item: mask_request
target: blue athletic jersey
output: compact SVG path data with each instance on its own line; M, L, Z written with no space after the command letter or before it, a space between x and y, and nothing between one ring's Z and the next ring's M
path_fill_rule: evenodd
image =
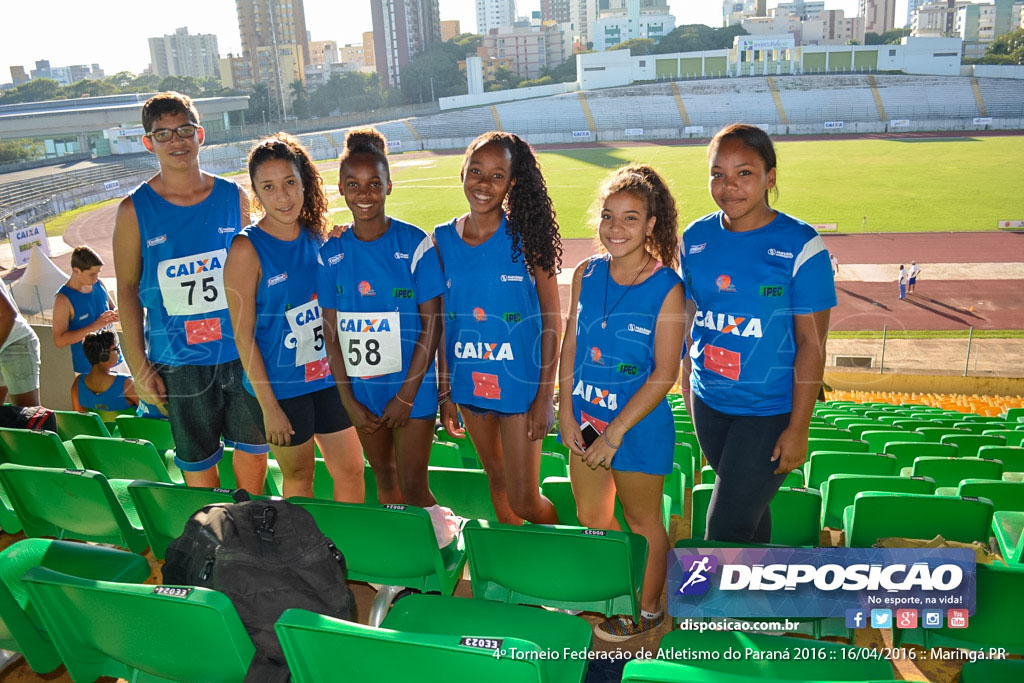
M242 229L238 186L231 181L215 176L213 189L207 199L195 206L178 206L162 198L145 182L130 194L138 220L142 266L139 296L145 311L145 333L148 357L151 361L168 365L215 365L235 360L239 356L234 342L223 283L223 267L231 240Z
M101 281L97 281L89 293L83 293L65 284L57 292L67 297L73 310L72 317L68 324L68 331L74 331L87 327L99 318L101 314L109 309L109 300L107 291ZM91 371L91 364L85 357L81 342L76 342L70 346L72 356L74 373L85 373Z
M315 271L320 242L303 229L295 240L281 241L254 224L243 229L238 235L247 237L258 255L261 272L256 293L256 323L254 334L275 397L280 400L308 394L335 385L327 361L321 310L316 291ZM252 394L252 387L247 374L244 378L244 385Z
M79 404L84 408L94 411L117 411L126 410L132 407L124 395L125 385L129 375L117 374L113 382L108 389L98 394L90 390L86 385L84 376L79 377L77 383Z
M811 226L780 212L770 224L749 232L729 232L721 223L721 211L694 221L683 233L681 260L687 298L694 300L697 310L692 327L693 343L689 351L692 362L691 387L705 404L723 413L737 415L774 415L791 411L795 350L793 315L814 313L835 306L837 302L829 255L824 243Z
M389 401L397 394L408 374L412 356L422 330L419 305L443 294L444 283L436 251L429 236L420 228L391 217L388 229L374 241L360 241L352 230L327 241L320 250L317 280L318 292L322 306L337 310L339 340L355 399L379 417ZM414 418L432 418L437 412L437 385L434 364L430 362L409 413Z
M572 398L574 416L580 424L588 421L601 433L647 380L654 367L655 330L658 316L667 294L682 281L672 269L661 267L641 283L628 287L617 283L610 277L608 255L596 255L587 260L581 283L577 312L576 338ZM612 463L614 469L662 475L671 472L675 432L671 410L667 400L663 400L626 433ZM602 326L607 314L607 327Z
M488 241L474 247L467 244L457 232L456 220L437 226L434 231L447 285L444 299L446 352L453 402L481 409L511 414L526 413L537 394L540 376L542 323L535 281L528 271L523 255L512 260L512 240L504 220Z

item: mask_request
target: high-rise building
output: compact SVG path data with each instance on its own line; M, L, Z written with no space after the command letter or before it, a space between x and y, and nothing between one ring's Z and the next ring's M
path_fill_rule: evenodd
M310 41L309 44L310 57L309 64L314 65L332 64L345 60L339 59L339 49L336 41L326 40L324 41Z
M585 48L594 41L591 32L591 24L599 18L599 0L570 0L570 22L575 26L578 33L578 42Z
M338 48L338 60L342 63L352 65L358 69L365 66L363 44L349 44Z
M291 110L292 84L297 80L304 83L305 66L310 62L309 40L305 21L303 0L236 0L236 4L243 55L243 59L247 60L253 84L265 84L270 92L271 118L277 120L286 118Z
M431 44L440 42L439 0L371 0L371 9L373 24L373 52L377 71L383 83L392 86L400 85L400 73L402 68Z
M461 24L459 20L445 20L440 22L441 32L441 41L444 42L451 40L461 34Z
M913 23L915 11L921 6L928 3L931 0L907 0L907 11L906 26L911 27Z
M950 37L956 34L956 19L959 8L973 3L966 0L932 0L916 7L911 24L911 35L915 37Z
M496 30L483 36L482 47L486 49L486 56L500 60L510 59L513 66L512 71L520 78L534 79L538 77L544 68L554 68L572 55L567 53L561 31L557 25L533 26L520 25Z
M865 31L875 33L880 35L895 28L895 8L896 0L859 0L859 15L864 18Z
M785 17L794 16L802 20L806 20L820 12L825 11L825 3L821 0L817 1L803 0L795 0L787 2L779 2L777 6L772 10L773 16L780 17Z
M722 4L723 20L723 26L730 26L738 24L745 18L767 16L766 4L766 0L723 0Z
M541 19L545 21L554 21L558 23L566 23L572 21L571 7L572 3L571 0L541 0Z
M477 24L477 34L485 34L492 30L512 26L516 20L516 5L515 0L475 0Z
M28 82L29 76L26 72L24 66L10 66L10 71L12 82L15 86Z
M802 23L802 44L807 45L843 45L853 41L863 45L865 32L863 16L845 17L844 11L840 9L822 11Z
M219 77L219 56L217 35L209 34L190 35L186 27L176 29L175 34L149 38L152 72L161 77L174 76L191 76L196 78Z
M675 29L675 18L659 5L648 2L646 9L640 0L601 0L608 3L608 7L600 10L600 16L591 26L591 40L595 50L603 50L628 40L649 38L657 41Z
M363 41L363 55L364 65L367 69L376 70L376 64L374 54L374 35L372 31L362 33Z

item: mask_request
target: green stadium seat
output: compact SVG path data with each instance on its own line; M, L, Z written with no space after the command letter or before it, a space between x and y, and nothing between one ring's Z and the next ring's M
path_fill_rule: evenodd
M908 418L903 417L892 422L891 425L896 428L909 431L922 427L931 427L935 425L928 420Z
M998 563L988 564L977 563L976 568L976 582L975 613L969 617L967 628L949 628L947 619L943 619L943 628L920 628L911 630L893 629L893 643L897 646L907 642L922 643L927 650L933 647L945 647L978 649L1005 648L1010 654L1024 654L1024 629L1020 628L1021 615L1024 611L1024 571L1003 566Z
M548 435L544 437L542 445L542 451L556 453L560 454L568 458L570 454L568 448L561 443L558 436L552 435Z
M967 478L961 481L958 486L942 487L935 490L936 495L958 496L962 497L985 498L992 502L994 512L1007 511L1015 511L1024 512L1024 482L1013 482L1000 480L978 479Z
M591 645L592 630L583 618L523 606L498 603L492 601L430 595L411 595L396 602L381 626L401 632L443 635L466 635L471 633L480 636L517 638L535 643L544 649L562 654L566 648L572 651L584 651ZM560 657L554 659L542 660L543 680L581 682L587 667L581 659Z
M839 473L830 475L821 485L822 505L821 528L842 529L843 513L847 506L852 505L857 494L866 491L901 493L932 494L935 490L935 481L925 477L904 477L897 475L880 475Z
M941 442L945 436L958 435L970 435L970 433L964 430L954 429L947 427L938 426L934 427L920 427L913 431L924 435L924 441L931 442Z
M495 649L490 639L478 646L476 636L443 634L405 633L331 618L303 610L288 609L274 626L284 651L294 683L315 683L349 681L414 681L426 683L474 683L478 681L493 681L497 683L542 683L545 679L540 647L531 641L508 637L500 639L500 648L520 653L521 657L495 657Z
M871 547L882 537L900 537L920 539L933 539L937 534L948 540L969 543L975 541L986 543L990 534L993 506L989 500L968 500L958 497L897 493L862 492L856 495L853 503L844 510L843 525L847 547Z
M935 481L937 487L957 487L964 479L972 479L1001 480L1003 468L1001 462L971 457L940 458L932 457L922 457L915 460L913 465L907 475L929 477Z
M693 487L691 494L691 514L690 519L691 523L690 536L691 539L704 539L706 534L706 518L714 485L712 484L700 484Z
M999 511L994 513L992 526L997 543L1004 560L1011 566L1020 567L1024 564L1024 512L1014 511Z
M156 559L163 559L168 545L181 535L189 518L197 511L204 506L217 503L234 503L231 493L226 489L214 489L184 486L148 481L137 480L129 484L128 489L152 552Z
M379 499L375 474L368 462L364 464L364 476L365 498L364 502L367 504L379 504ZM330 500L334 497L326 498L318 495L314 497Z
M853 437L851 432L834 427L820 427L811 426L809 429L809 437L814 438L827 438L848 439L852 439Z
M137 440L94 436L75 436L72 441L84 467L101 473L109 479L141 479L158 482L172 483L163 459L150 442Z
M24 429L0 428L0 461L28 466L75 469L81 467L81 463L74 459L56 433L45 431L38 432Z
M820 492L815 489L780 487L770 504L772 520L772 530L770 542L774 545L793 546L818 546L820 542L820 521L822 501Z
M954 424L955 428L960 429L973 434L982 434L986 431L992 429L992 427L989 423L972 421L965 421Z
M849 429L855 438L859 440L863 440L863 435L868 432L887 431L904 431L902 430L893 430L887 425L875 421L869 424L859 424L850 426Z
M550 500L555 508L560 525L581 526L577 514L576 502L571 487L571 480L567 477L549 477L542 483L541 490L542 494ZM672 499L671 495L663 493L662 517L667 532L670 527L670 519L672 512ZM614 515L622 529L628 531L629 527L623 514L620 501L616 497Z
M16 534L22 531L22 525L11 505L9 497L0 483L0 530L10 534Z
M86 413L81 413L74 411L64 411L58 410L54 412L57 422L57 433L62 441L70 440L75 436L81 435L104 436L110 436L108 429L98 414L92 412Z
M976 457L979 449L983 446L988 445L1006 445L1005 438L998 436L992 436L969 434L956 434L943 436L940 440L941 443L947 443L956 445L958 449L957 457Z
M539 483L548 477L564 477L568 476L568 465L566 456L556 453L541 453Z
M640 593L647 556L647 542L642 536L624 532L557 526L510 526L474 520L467 524L464 531L469 557L469 569L474 597L516 604L529 604L598 612L607 615L627 614L639 619Z
M834 473L886 475L893 475L897 473L895 456L870 453L855 453L845 452L815 451L810 457L806 467L807 474L806 478L808 487L816 489Z
M957 455L957 448L951 444L945 444L930 442L888 442L882 452L896 456L897 460L897 472L906 467L910 467L918 457L952 457Z
M827 451L834 452L838 451L866 453L869 452L867 442L856 440L822 439L808 438L808 456L819 451Z
M960 674L960 683L1018 683L1024 679L1024 660L994 659L981 659L964 664Z
M683 509L685 497L685 493L688 483L680 465L673 463L673 469L671 473L665 477L663 490L663 494L669 498L670 502L670 515L676 515L683 516Z
M241 681L245 676L255 649L229 598L221 592L191 586L171 595L168 587L87 580L38 567L26 573L23 582L72 679L76 681L92 681L103 676L140 681L199 681L218 682Z
M989 429L982 433L989 436L1001 436L1005 439L1007 447L1020 447L1024 446L1024 430L1012 429Z
M377 505L344 503L295 497L290 500L311 513L322 531L345 556L349 580L380 584L389 587L405 587L425 592L432 591L451 596L466 562L466 551L460 538L439 549L429 514L425 509L410 505ZM370 624L379 624L397 590L379 590L371 609Z
M978 457L999 460L1003 463L1003 468L1004 472L1024 472L1024 447L1014 446L985 445L978 448Z
M876 681L893 679L892 665L884 658L880 658L862 648L824 641L809 641L803 638L734 631L707 631L700 633L676 630L662 637L658 648L670 659L675 651L678 662L682 662L681 656L688 652L717 652L721 655L688 668L708 670L709 674L706 678L683 680L720 681L718 674L729 674L748 677L750 681L767 679L783 681ZM808 659L799 655L810 645L826 655L819 659ZM730 649L745 654L748 649L761 655L730 658L723 656Z
M924 437L916 432L904 430L881 430L877 431L868 431L863 433L861 437L868 445L868 452L877 453L883 453L885 445L890 442L924 441Z
M832 418L831 423L839 429L852 432L853 427L873 427L877 428L878 423L871 420L865 420L862 416L847 414L846 415Z
M803 487L805 484L805 477L803 469L797 468L788 473L781 486L794 487ZM705 484L713 484L716 478L716 474L710 465L706 465L701 469L700 476L700 483Z
M173 451L175 448L169 422L164 420L125 415L116 417L117 429L122 437L149 441L156 447L159 452Z
M1017 407L1008 409L1006 415L1004 417L1006 421L1014 422L1015 421L1020 422L1020 418L1024 418L1024 407Z
M95 471L31 467L7 463L0 465L0 483L8 493L14 510L22 524L27 537L54 536L117 545L141 554L148 546L139 518L127 490L128 481L124 480L109 481L101 474Z
M434 441L431 445L429 465L433 467L456 468L463 468L463 461L461 451L457 444L438 441Z
M674 445L673 456L673 462L680 466L682 473L686 479L687 486L692 486L694 483L694 478L700 467L700 452L699 448L694 446L690 443L682 443L678 442Z
M148 563L143 556L114 549L81 543L46 539L24 539L13 544L0 553L0 648L20 652L35 673L44 674L52 672L61 665L61 658L37 616L38 610L29 597L20 579L31 568L41 566L59 572L85 578L140 583L149 578L151 571Z
M497 517L490 495L489 481L486 472L481 469L469 469L436 467L430 466L428 470L429 486L438 504L450 508L456 515L468 519L485 519L497 521Z

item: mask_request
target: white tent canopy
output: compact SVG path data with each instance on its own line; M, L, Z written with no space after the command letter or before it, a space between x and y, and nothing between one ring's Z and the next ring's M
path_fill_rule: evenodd
M23 315L34 315L43 313L52 309L55 295L60 288L67 282L69 276L54 264L52 260L40 251L37 247L33 247L31 257L24 273L21 278L12 285L11 290L14 299Z

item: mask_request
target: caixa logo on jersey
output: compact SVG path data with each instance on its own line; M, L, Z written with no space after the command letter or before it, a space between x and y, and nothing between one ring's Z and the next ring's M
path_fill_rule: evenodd
M845 614L846 609L894 608L963 608L974 614L975 598L975 556L973 550L960 548L713 548L691 547L672 550L667 576L668 612L674 617L823 617Z
M174 278L181 277L203 273L209 271L221 269L223 265L219 256L221 252L211 252L210 255L203 254L198 256L194 259L170 262L166 267L165 273L168 278Z

